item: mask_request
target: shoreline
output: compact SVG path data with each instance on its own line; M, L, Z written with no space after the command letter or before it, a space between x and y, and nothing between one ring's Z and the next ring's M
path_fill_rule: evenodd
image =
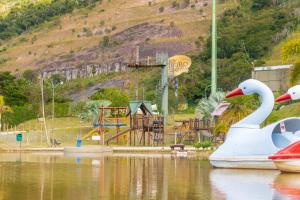
M141 147L113 146L105 146L105 149L110 148L112 153L141 153L146 154L150 153L165 154L170 154L168 153L174 154L182 151L174 150L172 151L170 147L164 146L166 147ZM19 149L21 148L4 148L0 149L0 153L8 153L25 152L23 153L40 152L44 153L51 152L64 152L65 148L70 148L70 146L66 147L57 147L53 148L49 147L26 147ZM193 147L186 147L184 152L186 152L189 154L194 155L192 154L199 155L204 157L208 157L211 154L213 150L207 149L197 149ZM82 149L90 149L89 153L99 153L99 150L103 148L102 146L98 147L99 146L83 146Z

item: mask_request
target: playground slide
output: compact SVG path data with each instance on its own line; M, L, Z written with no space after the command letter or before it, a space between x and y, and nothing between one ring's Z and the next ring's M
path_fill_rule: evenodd
M86 140L94 134L95 132L98 133L98 128L100 127L97 127L93 129L88 133L82 137L82 140Z
M109 138L105 141L107 143L112 140L117 138L118 137L123 135L129 132L131 129L129 129L131 128L127 129Z

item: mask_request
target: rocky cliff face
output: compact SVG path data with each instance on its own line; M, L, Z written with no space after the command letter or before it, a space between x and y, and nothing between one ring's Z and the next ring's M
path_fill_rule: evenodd
M177 54L188 52L194 48L193 44L185 42L170 42L152 43L152 40L158 40L164 38L176 38L182 36L182 32L175 26L168 26L158 23L142 23L117 33L111 36L103 38L99 45L89 48L84 49L76 53L55 57L37 62L36 64L42 67L42 72L43 76L50 76L53 74L59 74L65 77L67 80L74 79L81 77L89 77L103 73L112 72L118 72L127 70L127 64L136 62L137 58L141 62L155 62L155 57L157 53L166 53L170 56Z

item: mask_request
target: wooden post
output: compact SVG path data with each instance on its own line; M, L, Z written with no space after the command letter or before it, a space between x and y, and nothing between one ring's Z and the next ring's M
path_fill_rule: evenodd
M120 126L118 125L119 123L119 119L120 115L119 112L119 108L117 108L117 126L116 127L117 131L116 129L117 135L120 131ZM117 136L116 140L117 138L117 144L119 144L119 140Z
M145 116L143 116L142 121L142 134L143 146L145 146L145 132L144 128L145 124L145 118L146 120Z
M149 131L150 127L150 117L148 117L148 126L147 130L148 140L148 146L150 146L150 129ZM152 124L152 128L153 130L153 126Z
M133 130L132 121L132 117L130 112L130 134L129 138L130 142L130 147L132 144L132 128Z
M164 147L165 143L164 139L165 139L164 135L165 131L164 133L164 128L165 122L163 117L162 119L162 123L159 125L162 126L162 138L163 136L162 141Z
M138 127L138 123L136 114L135 113L134 118L135 124L134 125L135 129L134 127L134 147L136 144L135 145L136 136L136 132Z

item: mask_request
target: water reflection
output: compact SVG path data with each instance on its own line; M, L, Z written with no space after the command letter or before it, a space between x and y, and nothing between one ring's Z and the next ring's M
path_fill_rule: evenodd
M211 199L211 195L209 177L210 166L208 162L195 157L191 158L175 158L168 155L162 155L158 154L150 155L144 155L116 154L90 157L86 158L81 156L78 163L78 157L74 156L66 157L62 154L22 154L22 162L16 165L16 160L20 159L18 154L0 154L0 199L72 199L120 199L124 200L129 199Z
M237 200L239 199L248 200L260 199L265 200L272 199L273 195L272 183L276 177L279 173L279 171L273 170L239 170L219 169L215 169L210 172L210 177L212 185L218 196L215 198L219 199L222 195L226 200Z
M77 199L119 199L124 200L147 199L172 199L179 200L190 199L217 200L221 199L236 200L266 200L270 199L281 200L287 199L292 200L300 199L300 174L282 174L275 170L238 170L212 169L208 161L195 157L173 157L168 154L110 154L102 156L96 155L65 156L64 154L27 154L15 154L0 154L0 199L26 200L37 199Z
M300 200L300 174L287 174L283 173L283 174L276 170L240 170L218 169L213 169L210 173L210 178L212 186L212 198L216 199L237 200L241 199L246 200L252 200L256 199L263 200L267 200L271 199L278 200Z
M276 177L275 181L274 181L273 185L272 185L275 191L276 199L282 199L299 200L300 198L300 174L287 173L283 173Z

